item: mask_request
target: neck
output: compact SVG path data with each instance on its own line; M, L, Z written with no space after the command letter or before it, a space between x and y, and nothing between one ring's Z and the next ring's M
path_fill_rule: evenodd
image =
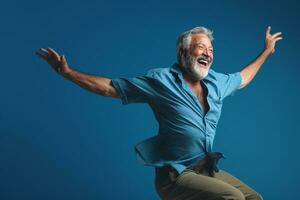
M183 75L184 79L189 85L190 87L195 88L200 86L200 80L193 79L193 78L188 72L184 71Z

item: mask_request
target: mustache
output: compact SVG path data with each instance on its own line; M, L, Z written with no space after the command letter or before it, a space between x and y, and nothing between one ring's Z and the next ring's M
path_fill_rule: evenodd
M196 59L198 60L196 61L204 60L208 62L209 64L211 61L211 60L209 56L203 55L198 56Z

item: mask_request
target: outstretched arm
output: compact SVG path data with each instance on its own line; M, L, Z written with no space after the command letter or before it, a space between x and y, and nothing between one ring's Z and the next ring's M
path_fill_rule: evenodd
M265 47L263 51L258 55L258 57L245 67L242 69L241 74L242 78L242 82L240 86L240 88L242 88L246 86L251 82L262 65L269 56L271 54L275 52L275 45L277 41L282 39L282 33L280 32L278 32L272 35L270 34L271 28L270 26L269 26L266 31L265 42Z
M103 77L93 75L85 74L70 68L68 64L64 55L59 55L57 52L50 48L42 48L41 47L40 52L36 52L36 55L48 62L48 63L57 73L77 84L83 88L95 93L99 94L103 96L108 96L117 98L119 96L118 95L114 87L112 86L111 79Z

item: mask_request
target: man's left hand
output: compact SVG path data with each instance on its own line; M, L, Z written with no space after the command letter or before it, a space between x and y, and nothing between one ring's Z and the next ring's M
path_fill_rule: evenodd
M282 39L283 39L282 36L282 32L278 32L272 35L270 32L271 30L271 26L268 26L267 31L266 29L265 45L265 50L270 53L274 53L275 51L275 46L276 42Z

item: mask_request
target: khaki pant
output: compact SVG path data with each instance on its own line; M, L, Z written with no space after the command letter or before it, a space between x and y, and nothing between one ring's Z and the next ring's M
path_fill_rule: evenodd
M211 178L205 170L203 170L201 172L190 169L184 171L178 175L174 170L172 171L160 169L156 169L155 184L157 193L158 193L162 200L230 200L262 200L262 197L258 193L241 181L230 174L222 170L215 173Z

